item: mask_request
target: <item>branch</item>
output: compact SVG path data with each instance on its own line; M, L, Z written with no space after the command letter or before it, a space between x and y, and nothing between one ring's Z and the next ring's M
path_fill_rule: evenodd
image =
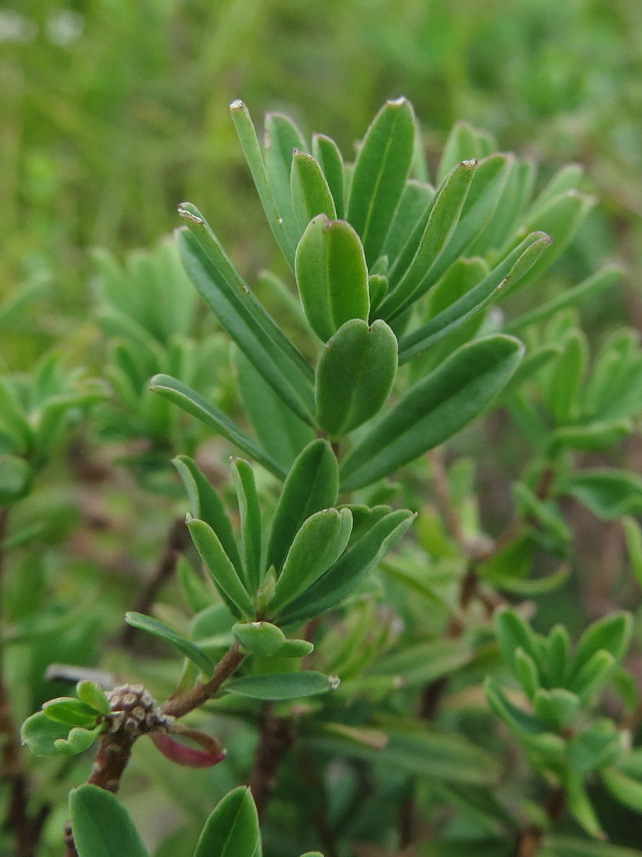
M259 820L263 818L271 795L277 783L277 771L283 756L294 742L294 737L291 718L282 718L274 716L272 703L266 702L263 707L261 719L259 743L256 751L254 764L250 777L249 784L257 809Z
M137 600L133 610L144 614L149 613L158 593L166 581L173 576L179 557L190 543L189 532L183 518L176 518L169 529L164 548L152 577L145 585ZM136 635L136 628L125 623L120 633L118 642L125 647L130 647Z

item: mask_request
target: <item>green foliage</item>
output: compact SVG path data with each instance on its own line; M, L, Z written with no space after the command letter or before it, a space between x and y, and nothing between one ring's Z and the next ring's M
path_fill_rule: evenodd
M122 267L107 254L97 254L96 309L104 367L66 372L64 355L46 356L29 374L6 373L0 381L1 525L9 577L2 605L9 618L0 653L23 721L22 740L36 756L52 756L39 790L57 794L68 769L77 782L86 777L84 752L99 742L90 782L70 794L71 825L79 857L115 854L270 856L317 846L330 853L413 847L427 854L571 854L582 845L605 857L628 849L603 844L609 822L604 794L635 812L642 810L642 764L633 740L641 703L627 660L639 637L639 617L613 609L589 624L577 612L563 625L546 614L569 609L588 561L582 515L599 527L623 524L631 568L640 580L642 486L621 445L639 429L642 359L638 338L627 329L596 339L581 326L574 302L615 284L615 267L595 271L564 291L556 280L564 251L578 252L577 236L593 205L575 165L558 170L542 187L530 162L496 150L491 136L461 122L452 129L431 185L423 137L407 98L386 101L365 131L352 164L329 136L305 134L283 113L267 114L262 142L242 101L230 106L239 142L287 274L244 275L196 206L182 202L176 242L133 254ZM76 434L89 447L107 450L107 472L127 464L127 485L109 481L104 494L127 522L133 557L156 550L168 517L175 519L147 584L128 578L117 593L87 583L109 567L111 552L94 532L59 548L54 514L36 503L49 466L62 473ZM163 788L192 825L146 847L145 800L135 806L136 824L115 797L133 748L143 795L156 805ZM135 585L141 592L102 665L133 682L104 693L117 680L73 665L97 660L97 613L89 601L105 599L115 633L123 604L132 605ZM55 589L74 550L85 560L60 615L46 607L48 585ZM54 660L53 675L78 678L76 698L42 687L43 665ZM184 781L176 765L202 769ZM230 22L243 12L244 3L231 3ZM41 554L54 557L46 568L33 561ZM210 312L197 311L197 292Z

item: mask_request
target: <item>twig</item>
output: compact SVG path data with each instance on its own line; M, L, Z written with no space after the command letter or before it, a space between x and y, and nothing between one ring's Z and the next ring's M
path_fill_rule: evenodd
M312 798L312 819L316 829L326 857L338 857L339 853L333 828L328 818L326 797L324 785L316 769L313 759L305 749L299 747L296 754L299 771L303 781L309 788Z
M264 817L271 795L277 783L277 774L279 766L284 755L290 748L294 742L294 735L291 718L285 718L274 716L273 703L267 702L263 705L260 724L259 742L256 750L253 768L250 775L249 784L256 806L260 821Z
M514 853L514 857L535 857L540 847L543 838L546 832L543 828L535 826L530 826L520 832ZM559 819L563 814L566 808L566 801L564 789L561 785L552 790L544 807L544 810L550 822L553 823Z
M163 584L174 574L179 557L190 543L189 533L183 518L173 520L160 558L154 573L141 592L133 609L136 613L149 613ZM130 648L136 635L136 629L132 626L125 624L120 632L119 639L120 644Z
M216 695L224 681L231 677L243 660L245 656L241 653L239 645L235 642L218 664L212 678L206 683L197 685L191 690L177 697L172 697L161 707L164 714L177 718L184 716Z

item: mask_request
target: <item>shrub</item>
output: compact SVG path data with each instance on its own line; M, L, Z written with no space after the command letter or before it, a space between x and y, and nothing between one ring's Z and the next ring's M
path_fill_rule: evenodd
M412 106L403 97L382 106L349 165L332 139L316 133L309 142L285 115L268 115L262 147L244 104L232 104L233 120L266 217L290 272L259 274L261 301L231 261L198 208L184 202L176 243L135 255L124 270L106 254L98 258L97 313L107 342L103 379L65 370L65 355L49 356L28 376L2 378L2 517L6 573L3 695L28 712L21 737L35 755L50 758L34 771L17 744L13 715L5 715L5 761L16 853L31 854L61 783L81 783L88 749L97 744L87 783L71 791L66 853L88 857L148 854L124 806L114 797L134 750L137 775L169 785L173 802L203 824L176 825L152 846L156 855L291 854L318 847L326 856L418 848L421 854L624 857L638 852L606 843L608 795L632 810L642 811L642 751L631 746L641 709L635 678L625 665L634 626L632 615L614 610L578 632L548 618L575 594L583 560L576 510L586 508L596 522L621 522L631 569L642 581L642 479L627 469L621 448L642 411L642 354L632 331L616 330L596 350L580 327L577 304L616 284L620 272L612 265L543 301L536 291L585 218L594 200L577 189L579 169L564 167L534 196L535 166L513 154L495 153L489 136L463 124L454 127L431 182ZM38 557L75 528L75 517L39 493L43 468L61 466L70 441L119 450L130 480L110 490L145 529L145 501L170 518L159 564L111 648L122 652L97 676L100 619L117 631L110 604L90 603L96 585L77 573L76 609L48 604L49 572ZM63 660L48 671L70 695L49 699L42 666ZM199 317L189 280L214 314L216 326ZM91 572L105 560L94 537ZM83 452L75 479L88 481ZM183 779L178 766L206 769ZM223 471L220 455L240 451ZM133 628L152 635L145 649ZM481 484L490 469L494 491Z

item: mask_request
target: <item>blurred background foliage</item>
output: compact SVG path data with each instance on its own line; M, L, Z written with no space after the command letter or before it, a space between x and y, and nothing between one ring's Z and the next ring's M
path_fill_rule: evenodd
M17 0L0 4L0 112L2 116L0 198L3 253L0 262L0 294L8 294L22 278L49 277L48 299L65 311L38 313L39 335L58 336L83 315L88 299L89 247L102 246L117 252L150 245L176 225L175 207L183 199L194 199L212 220L223 241L245 270L270 262L274 247L261 218L228 114L228 102L240 96L258 117L267 110L284 110L336 139L347 156L384 99L402 94L410 98L425 128L428 153L439 153L452 122L461 119L495 133L500 147L514 149L544 164L543 176L570 159L586 165L601 206L577 243L569 264L590 269L606 254L638 260L642 235L636 223L642 210L642 152L638 123L642 110L642 5L636 0L516 0L325 0L216 0ZM640 322L640 300L629 290L628 311ZM630 281L637 282L639 269L633 264ZM605 227L604 212L616 216Z

